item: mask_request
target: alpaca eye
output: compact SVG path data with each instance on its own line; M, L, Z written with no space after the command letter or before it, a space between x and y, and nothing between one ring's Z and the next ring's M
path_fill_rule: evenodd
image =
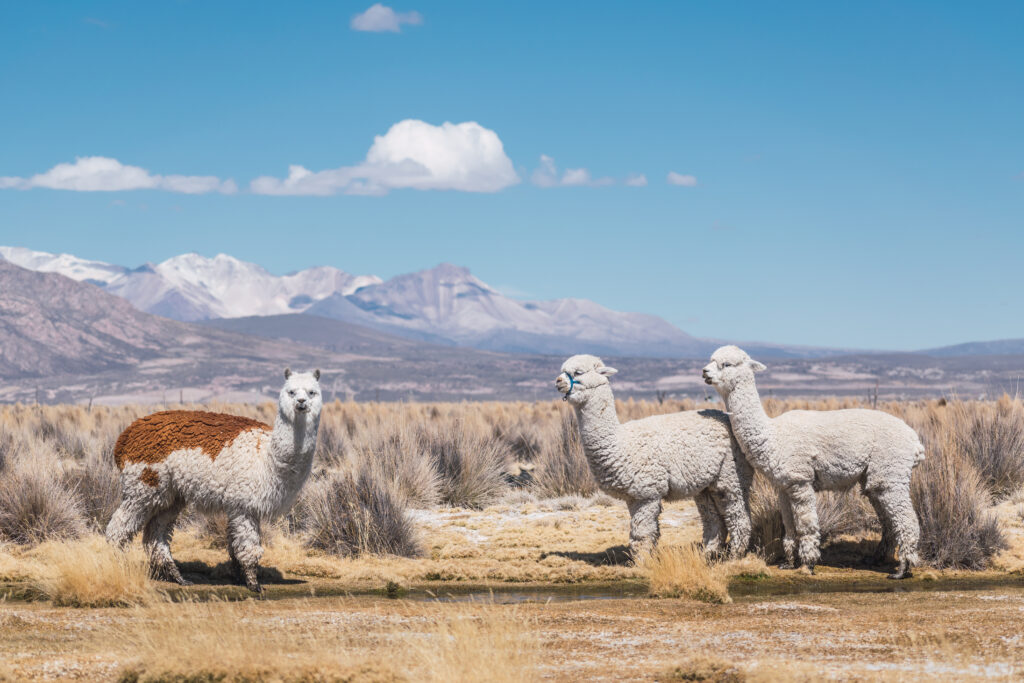
M315 391L309 391L309 396L316 396L317 394L317 392Z
M728 362L723 362L722 365L723 368L730 367L733 365L732 363Z
M293 390L289 390L288 392L289 396L290 396L294 397L296 392Z
M580 376L585 373L581 370L577 370L576 372L575 370L574 376Z

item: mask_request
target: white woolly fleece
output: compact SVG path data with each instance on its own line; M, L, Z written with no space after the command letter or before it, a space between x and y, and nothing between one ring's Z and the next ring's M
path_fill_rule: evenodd
M880 553L890 552L893 541L900 546L900 567L892 578L901 578L918 560L919 523L910 499L910 481L913 468L924 458L924 448L916 432L900 419L881 411L857 409L829 411L793 410L771 420L765 413L756 388L754 374L765 368L736 346L718 348L703 371L706 381L717 389L725 401L734 434L751 464L765 474L782 493L783 519L787 530L784 545L790 564L799 543L799 558L812 569L820 557L815 490L846 490L858 483L878 514L884 530Z
M658 522L663 500L694 498L702 518L706 553L714 553L724 548L727 532L729 553L734 556L745 553L750 539L749 489L753 474L737 442L732 438L727 416L718 410L688 411L650 417L623 423L619 422L608 377L616 372L594 356L576 355L564 363L555 384L575 410L582 441L590 467L602 490L627 502L631 517L630 548L634 558L654 547L660 532Z

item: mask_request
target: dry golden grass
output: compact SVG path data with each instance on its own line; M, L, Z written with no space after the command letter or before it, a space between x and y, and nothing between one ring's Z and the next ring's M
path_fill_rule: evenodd
M726 604L732 602L728 589L726 572L722 566L709 564L700 548L695 543L680 547L662 544L647 557L642 560L642 566L648 578L651 594L660 597L687 597L695 600L716 604Z
M660 675L677 667L685 673L706 671L700 658L711 653L724 659L711 672L735 669L752 681L856 680L861 681L1019 680L1024 667L1024 651L1019 647L1020 612L1024 599L1015 585L997 589L736 596L732 604L711 605L695 601L638 598L507 605L391 600L380 597L344 597L193 604L159 603L149 607L77 610L36 603L0 602L0 658L15 680L111 680L123 673L147 680L240 680L258 675L270 680L430 680L476 671L479 664L451 667L426 661L422 655L445 661L451 655L431 650L445 648L496 663L481 680L499 677L509 661L526 668L532 652L537 666L531 680L672 680ZM522 644L518 653L505 650L507 643ZM238 647L246 653L259 648L239 663ZM465 643L461 624L472 625Z
M769 578L775 574L774 570L767 564L763 556L755 553L749 553L740 558L727 561L721 564L721 569L728 578L739 578L749 580L759 580Z
M230 681L239 683L253 681L389 681L402 680L385 657L375 661L364 653L353 656L348 651L355 649L355 639L349 631L333 635L302 619L292 618L286 613L273 620L258 620L259 608L253 602L229 603L214 601L205 603L164 603L148 609L139 609L128 622L115 630L117 640L123 647L129 662L120 673L121 681Z
M0 582L17 582L28 581L39 575L40 570L36 564L24 556L23 551L14 545L0 543Z
M32 552L43 575L34 581L35 588L56 606L89 607L128 606L148 604L163 599L164 595L148 577L147 559L138 545L122 552L108 545L102 537L91 535L80 540L68 542L47 542Z
M427 637L415 640L413 651L417 679L440 683L474 683L478 681L492 681L496 683L523 683L538 679L538 666L541 660L541 643L533 619L514 608L505 611L491 609L481 612L476 609L463 609L448 617L439 620L433 628L427 631Z
M669 667L656 677L656 681L697 681L711 683L742 683L747 680L746 674L738 666L717 657L701 655Z
M115 638L129 660L119 673L121 681L343 681L380 682L400 680L463 683L486 680L507 683L536 680L541 645L529 617L524 618L514 609L502 610L490 605L455 605L439 614L428 606L401 606L386 633L367 633L342 620L337 626L311 615L321 614L317 604L305 601L272 608L274 616L269 619L264 605L254 602L229 603L216 601L201 603L166 603L136 610L128 621L115 628Z

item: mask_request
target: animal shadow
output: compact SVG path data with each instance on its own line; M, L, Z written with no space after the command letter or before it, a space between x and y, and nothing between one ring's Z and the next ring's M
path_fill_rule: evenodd
M820 564L838 568L861 569L871 570L886 574L890 573L897 564L894 558L888 557L877 564L873 559L877 547L878 541L871 539L842 539L830 542L822 547L821 552Z
M237 585L243 582L235 575L230 562L223 562L212 566L202 561L177 562L183 577L195 584L218 585ZM269 585L294 585L306 582L298 579L286 579L280 571L274 567L260 566L258 575L261 583Z
M575 561L584 562L593 566L605 566L628 565L632 563L628 547L623 545L617 545L600 552L555 551L542 553L540 560L550 556L563 557Z

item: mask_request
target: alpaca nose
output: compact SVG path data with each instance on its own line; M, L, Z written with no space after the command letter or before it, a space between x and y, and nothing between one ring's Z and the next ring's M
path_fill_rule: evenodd
M307 399L303 397L301 397L297 399L297 403L300 405L304 405L305 404Z

